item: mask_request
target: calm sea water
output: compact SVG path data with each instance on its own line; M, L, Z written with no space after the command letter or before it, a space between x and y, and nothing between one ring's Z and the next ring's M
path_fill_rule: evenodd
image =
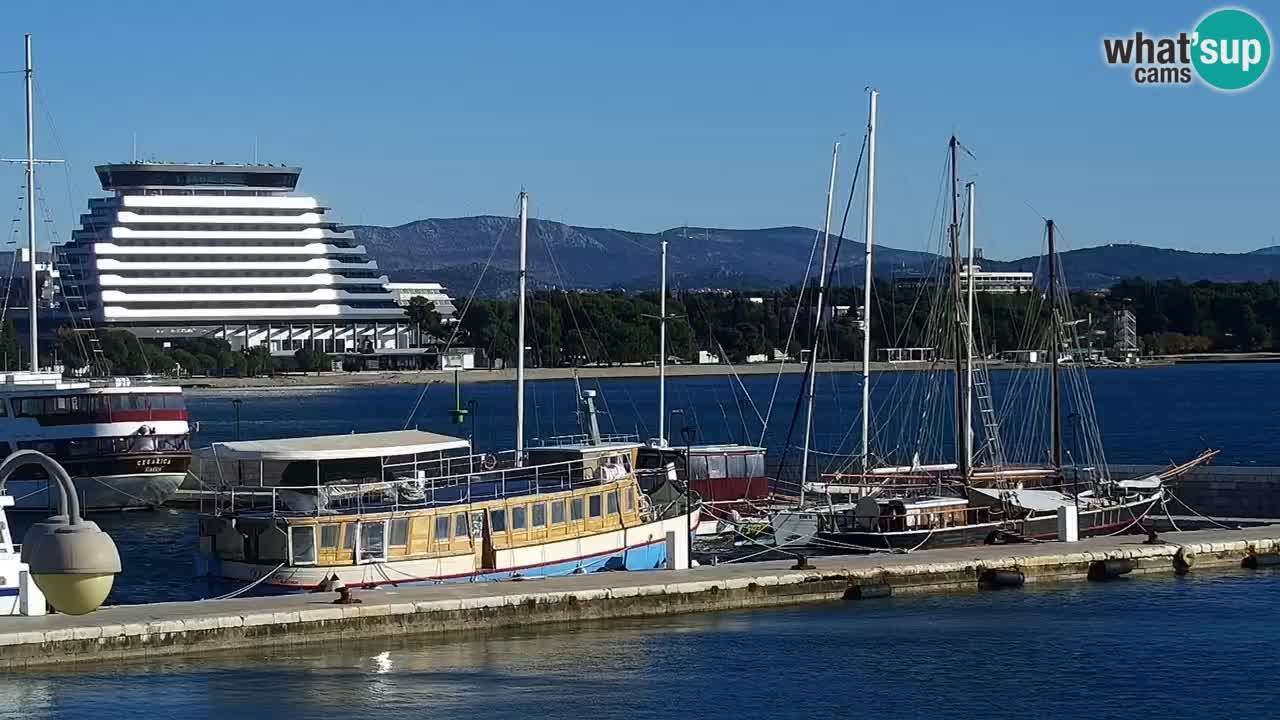
M1280 364L1238 364L1090 371L1090 381L1109 461L1116 463L1162 463L1192 457L1205 447L1222 448L1221 463L1280 465ZM335 389L291 390L191 391L187 402L199 427L198 444L234 439L236 433L233 400L241 400L239 435L244 439L389 430L406 426L465 436L474 432L477 448L487 451L508 449L514 444L514 396L512 384L485 383L462 386L462 403L475 402L474 420L462 426L452 425L447 412L454 404L452 385L382 386ZM196 515L188 511L162 509L152 512L98 515L95 519L117 540L124 567L109 602L128 603L208 597L212 590L191 577ZM798 375L775 376L743 376L744 394L731 377L672 378L668 384L668 409L682 409L698 428L697 440L761 442L759 417L767 415L771 397L776 398L763 443L773 451L783 447L803 378ZM851 374L820 375L814 447L822 450L852 452L859 441L860 378ZM655 381L622 379L583 384L601 390L602 430L651 437L657 433ZM528 436L543 437L577 432L575 389L572 381L541 381L528 385ZM893 403L921 374L897 373L880 375L872 389L881 446L893 447L897 423L910 413ZM1013 374L994 372L991 379L997 398ZM31 519L13 518L19 534ZM687 421L675 419L672 438Z
M1270 620L1280 602L1280 573L1210 577L1144 579L976 594L883 600L592 624L437 640L419 638L309 645L294 648L0 675L0 718L100 720L306 718L672 718L932 718L1028 717L1049 720L1162 718L1273 719L1280 696L1280 626Z

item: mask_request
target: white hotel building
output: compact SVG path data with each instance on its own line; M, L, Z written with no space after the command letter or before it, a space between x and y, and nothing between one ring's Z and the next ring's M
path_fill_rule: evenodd
M327 212L314 198L293 196L300 168L265 165L128 163L97 166L101 187L112 196L93 199L64 251L63 290L83 297L81 313L96 326L127 329L142 337L223 337L236 349L268 343L273 353L288 354L306 344L329 353L407 353L410 334L404 311L385 287L387 279L350 233L325 217Z

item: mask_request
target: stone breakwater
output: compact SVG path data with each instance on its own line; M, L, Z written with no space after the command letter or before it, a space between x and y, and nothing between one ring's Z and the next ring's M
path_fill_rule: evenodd
M339 642L411 634L452 634L526 625L652 616L926 592L975 591L997 570L1029 582L1081 580L1119 570L1129 574L1191 572L1234 567L1280 552L1280 525L1245 529L1167 533L1155 545L1138 536L1097 538L1075 543L1044 543L931 550L917 553L813 558L808 569L796 569L793 561L729 564L676 571L589 574L538 580L489 583L457 583L357 592L361 604L333 605L333 593L106 607L89 615L0 618L0 667L8 669L71 662L94 663L103 661L318 641Z

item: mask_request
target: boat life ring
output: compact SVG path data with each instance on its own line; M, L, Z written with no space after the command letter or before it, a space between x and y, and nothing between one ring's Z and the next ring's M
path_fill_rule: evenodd
M496 457L492 454L487 453L482 456L481 463L482 467L486 470L491 470L495 468L497 463Z

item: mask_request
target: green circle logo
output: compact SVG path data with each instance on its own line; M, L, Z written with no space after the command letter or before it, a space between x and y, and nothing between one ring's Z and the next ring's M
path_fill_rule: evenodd
M1240 9L1228 8L1214 11L1203 18L1196 27L1192 60L1198 74L1205 83L1219 90L1232 91L1245 89L1262 78L1268 66L1271 52L1270 36L1265 26L1253 15Z

